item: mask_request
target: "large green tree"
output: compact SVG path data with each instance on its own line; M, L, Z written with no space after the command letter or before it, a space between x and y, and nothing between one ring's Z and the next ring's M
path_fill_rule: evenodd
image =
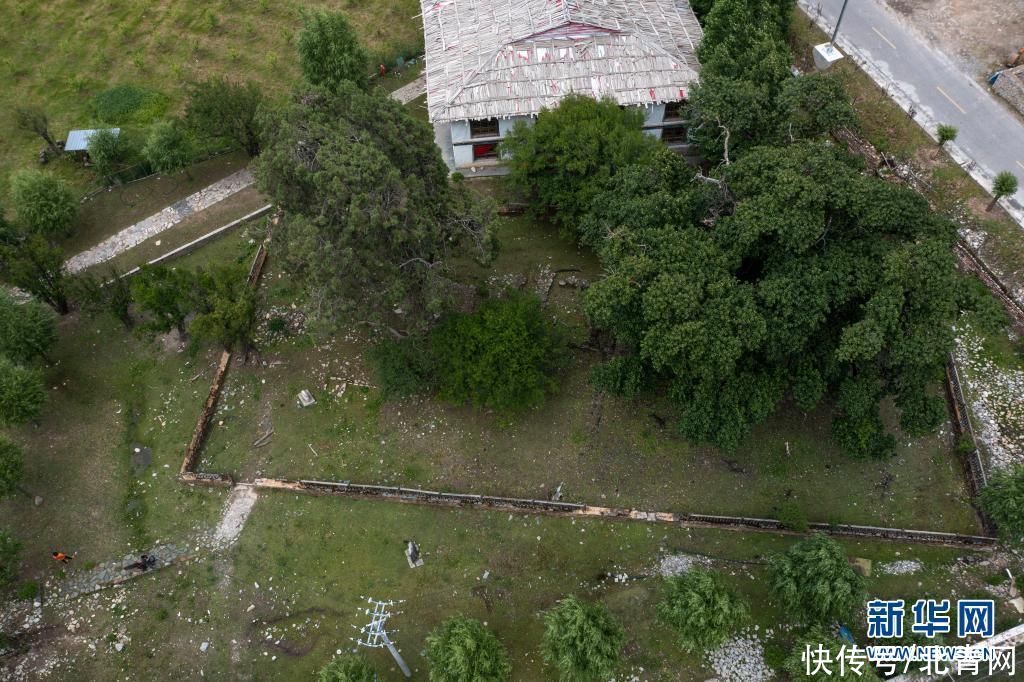
M730 634L745 623L749 617L749 605L736 592L724 584L717 574L707 569L693 568L685 573L666 580L663 600L657 606L658 619L676 630L683 648L690 652L710 650L722 643Z
M470 252L484 259L493 251L489 213L459 182L451 183L429 126L413 119L400 104L382 95L365 93L350 83L341 83L337 95L320 90L300 93L283 107L268 114L264 122L265 145L256 165L260 186L286 214L274 235L284 267L304 286L315 321L334 326L343 320L391 330L397 335L430 325L452 296L450 273L454 256Z
M538 406L557 386L557 372L564 364L566 357L566 343L564 335L545 315L538 299L528 294L509 292L506 298L487 302L473 314L455 314L433 332L431 340L439 389L442 397L455 402L507 411Z
M595 201L583 235L596 247L608 274L585 293L585 308L593 326L611 331L624 352L595 372L600 384L624 394L634 394L646 387L664 387L678 408L680 431L690 439L733 448L788 395L807 410L829 395L836 398L835 438L851 454L881 456L892 452L893 440L884 433L878 410L881 396L894 394L905 430L916 434L935 427L942 415L941 398L927 389L940 375L951 342L959 287L951 251L956 229L932 213L916 193L861 174L855 162L828 145L804 142L781 148L765 147L752 150L710 182L690 182L693 174L670 164L624 172L610 190Z
M303 14L303 29L297 42L301 69L308 83L331 92L340 92L343 83L351 83L364 90L369 83L368 56L361 46L357 35L343 14L321 10L309 10Z
M46 354L57 340L55 317L52 310L33 300L17 303L10 294L5 291L0 293L0 353L17 363L24 363Z
M10 181L10 189L14 208L16 212L18 223L26 230L50 237L66 236L70 232L78 210L78 201L71 193L64 181L53 173L37 170L20 170L12 174Z
M227 138L245 150L249 157L256 157L260 151L260 133L257 115L263 99L262 91L254 82L236 83L219 76L195 83L190 90L185 119L187 124L200 135L211 138Z
M795 544L784 554L773 556L769 568L770 587L786 612L799 622L807 624L828 624L833 621L849 618L862 603L864 591L863 580L852 568L842 547L834 540L818 532Z
M625 632L619 623L603 604L586 602L570 596L558 602L556 606L545 613L544 618L545 629L542 642L542 653L545 661L557 669L561 682L587 682L612 678L618 665L625 642Z
M589 208L591 202L603 189L614 174L624 166L650 162L660 143L642 131L643 113L639 108L621 108L611 99L596 100L583 95L571 95L562 99L558 107L540 113L533 125L518 124L502 143L503 152L509 153L510 181L513 187L527 196L534 213L546 214L563 229L575 231L578 222Z
M89 158L94 165L97 172L111 183L111 177L134 153L127 133L113 129L105 128L93 133L88 142L88 150Z
M504 647L494 634L477 620L459 616L448 619L427 636L425 654L430 666L429 679L433 682L501 682L510 678L511 665Z

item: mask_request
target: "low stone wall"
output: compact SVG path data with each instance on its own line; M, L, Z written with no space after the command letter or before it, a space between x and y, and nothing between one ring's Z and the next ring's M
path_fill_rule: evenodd
M1005 70L999 74L993 86L993 90L1020 112L1024 115L1024 66L1020 66L1014 68Z

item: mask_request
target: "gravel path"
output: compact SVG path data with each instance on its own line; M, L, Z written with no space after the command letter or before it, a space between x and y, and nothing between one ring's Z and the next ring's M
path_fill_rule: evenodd
M150 238L175 226L188 216L205 209L252 185L255 179L247 169L243 169L177 202L157 213L119 232L93 247L72 257L66 264L69 271L74 273L110 259Z
M404 105L422 95L426 92L425 75L420 75L417 79L399 88L391 93L391 97Z
M211 538L211 543L214 548L222 549L234 543L240 534L257 499L258 495L256 487L246 484L238 484L232 491L226 504L224 513Z

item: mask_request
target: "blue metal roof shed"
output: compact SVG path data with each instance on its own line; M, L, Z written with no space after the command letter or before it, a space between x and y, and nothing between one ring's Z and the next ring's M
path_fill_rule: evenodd
M92 137L97 131L97 129L86 129L82 130L73 130L68 133L67 139L63 150L67 152L87 151L89 142ZM109 128L115 135L119 135L121 129L117 128Z

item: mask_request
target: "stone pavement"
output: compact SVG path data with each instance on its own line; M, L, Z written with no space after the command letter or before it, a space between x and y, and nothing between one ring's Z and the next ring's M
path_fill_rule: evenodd
M148 571L132 570L126 571L123 567L137 561L141 553L127 555L121 559L100 564L89 570L76 570L74 566L76 560L67 565L68 577L62 581L56 577L47 581L46 592L52 600L65 600L98 591L166 567L190 556L189 547L170 544L157 546L146 553L156 557L157 561L156 565Z
M404 105L422 95L426 92L425 75L420 75L417 79L399 88L391 93L391 97Z
M66 264L69 271L74 273L106 261L156 235L176 225L189 215L203 210L254 184L254 179L249 170L243 169L177 202L157 213L119 232L93 247L72 257Z

